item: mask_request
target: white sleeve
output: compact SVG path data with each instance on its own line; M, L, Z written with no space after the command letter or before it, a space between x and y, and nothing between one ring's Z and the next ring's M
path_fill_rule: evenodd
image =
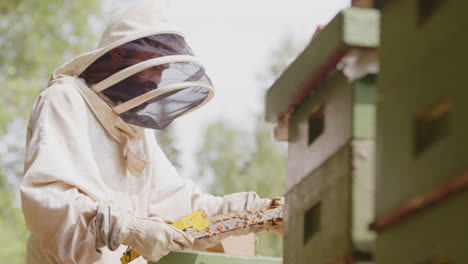
M248 209L254 209L269 206L270 199L262 199L254 192L242 192L230 194L221 197L208 194L201 191L197 184L190 180L182 178L163 152L156 142L153 135L147 133L147 137L150 142L149 146L153 149L150 161L150 165L152 177L152 190L149 205L149 216L159 216L174 221L196 210L203 210L210 216L225 214L236 211Z
M21 193L22 207L26 223L32 234L46 252L59 263L94 263L100 256L99 248L107 245L111 250L116 248L114 241L118 241L118 236L125 212L115 207L99 203L98 190L93 189L99 174L90 146L91 142L88 132L87 113L88 109L81 97L74 88L56 85L45 90L35 102L28 129L27 146L24 177L20 187Z

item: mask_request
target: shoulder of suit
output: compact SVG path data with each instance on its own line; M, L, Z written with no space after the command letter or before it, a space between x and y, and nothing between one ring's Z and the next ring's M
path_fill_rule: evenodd
M63 83L58 83L54 84L43 91L40 95L40 97L44 98L57 99L64 98L75 99L82 98L80 94L77 90L72 83L69 83L65 82Z
M40 103L44 104L44 103L54 107L54 106L64 108L87 108L87 106L84 99L78 91L76 87L71 83L63 82L65 83L57 83L49 87L42 92L37 99Z

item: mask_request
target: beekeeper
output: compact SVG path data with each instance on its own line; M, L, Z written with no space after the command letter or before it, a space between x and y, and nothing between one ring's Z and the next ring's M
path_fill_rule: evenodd
M212 84L203 67L184 40L183 34L166 19L155 1L143 1L114 16L104 32L96 50L83 54L55 70L48 86L35 101L28 128L24 178L21 185L21 200L26 223L31 232L27 246L27 263L116 263L129 246L143 257L132 263L145 263L144 259L155 262L171 251L194 248L193 239L165 222L176 220L196 210L204 210L211 216L242 210L268 206L272 200L261 199L254 192L244 192L218 197L203 193L191 182L180 177L159 147L151 129L163 129L176 118L200 107L210 100L214 91Z

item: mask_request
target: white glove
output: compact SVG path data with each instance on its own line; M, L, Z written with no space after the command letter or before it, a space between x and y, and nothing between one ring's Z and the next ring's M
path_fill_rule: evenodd
M234 193L223 196L223 201L221 206L217 212L214 212L214 215L223 215L244 210L255 210L261 208L268 207L272 201L269 199L261 199L256 192L238 192L238 193Z
M166 223L160 218L141 218L129 213L122 227L119 240L119 243L129 246L137 253L147 260L156 262L172 251L179 251L191 247L193 243L193 238L188 236L182 231Z

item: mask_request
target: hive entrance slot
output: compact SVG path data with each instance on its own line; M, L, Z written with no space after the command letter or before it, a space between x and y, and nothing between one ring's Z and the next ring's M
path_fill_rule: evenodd
M321 225L320 221L321 217L321 203L319 202L313 206L305 212L304 217L304 236L303 240L305 245L319 230Z
M433 14L439 7L444 1L445 0L418 0L418 22L420 25L425 23Z
M316 110L309 116L308 125L308 145L310 145L323 133L324 129L324 114L323 107L321 107Z
M450 125L452 102L448 99L444 99L426 108L415 117L413 126L414 134L413 132L414 146L414 154L417 156L426 151L429 147L433 145L450 134Z

